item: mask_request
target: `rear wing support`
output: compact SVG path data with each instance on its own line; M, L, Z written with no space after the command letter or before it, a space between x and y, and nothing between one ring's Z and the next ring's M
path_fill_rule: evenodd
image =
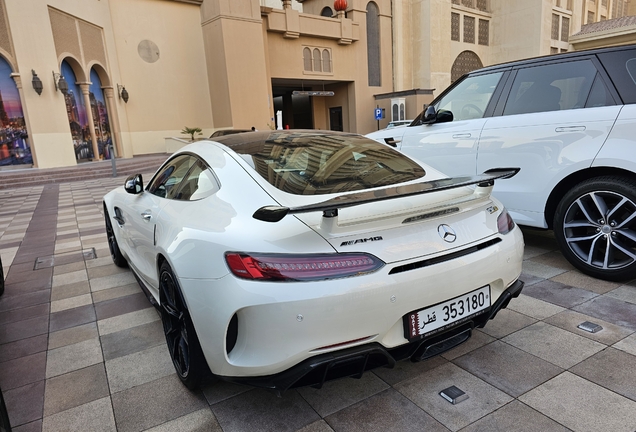
M326 201L319 203L295 207L273 206L265 206L260 208L253 214L253 218L267 222L277 222L283 219L286 215L322 211L324 218L337 218L339 209L350 207L373 202L412 196L474 185L481 187L492 187L495 180L511 178L519 172L521 168L498 168L489 170L480 175L449 178L390 187L341 195Z

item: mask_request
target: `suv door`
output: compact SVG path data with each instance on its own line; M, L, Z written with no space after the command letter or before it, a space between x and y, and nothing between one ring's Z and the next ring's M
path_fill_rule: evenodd
M545 228L549 227L544 214L547 199L557 183L573 172L588 168L601 148L613 126L621 107L617 105L597 67L597 61L591 57L570 61L553 62L546 64L522 66L514 71L495 111L495 115L487 120L481 135L477 160L477 173L496 167L520 167L521 171L513 178L495 185L493 193L501 200L515 220L520 224Z
M435 109L438 119L445 119L429 124L420 124L425 122L423 112L418 118L420 125L403 128L403 134L399 149L409 156L422 161L449 176L476 174L476 167L477 147L482 129L486 122L485 114L487 114L494 93L505 72L497 72L466 77L451 88L432 105Z

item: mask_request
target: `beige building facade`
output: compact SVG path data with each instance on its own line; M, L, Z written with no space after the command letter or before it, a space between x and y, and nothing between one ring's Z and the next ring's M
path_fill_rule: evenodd
M578 49L635 42L636 22L632 22L636 2L621 0L348 0L346 10L337 11L332 0L0 0L0 169L33 166L41 168L71 166L86 161L167 151L166 137L188 137L180 132L186 127L201 129L203 138L218 129L281 128L329 129L365 133L387 126L388 121L410 119L455 79L478 67L516 59Z

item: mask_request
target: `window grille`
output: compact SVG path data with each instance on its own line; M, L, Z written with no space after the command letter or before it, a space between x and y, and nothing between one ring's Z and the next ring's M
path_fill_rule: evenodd
M457 13L451 13L451 40L456 41L460 41L460 15Z
M550 50L550 54L557 54L559 52L558 48L554 47L551 47Z
M316 72L320 72L322 71L321 62L321 55L320 50L316 48L313 52L313 60L314 66L313 70Z
M311 50L308 48L304 48L303 51L303 56L304 70L307 71L312 71L312 61Z
M587 16L587 24L595 22L595 13L591 11L588 11Z
M477 9L481 11L487 11L488 9L488 4L487 0L477 0Z
M463 42L468 43L475 43L475 18L468 16L464 16L464 33Z
M569 40L569 35L570 19L567 17L562 17L561 26L561 41L566 42L570 41Z
M463 6L471 8L474 8L474 0L462 0L461 2Z
M558 40L559 38L559 15L555 14L552 14L551 40Z
M322 55L323 71L328 73L332 72L330 52L326 49L322 51Z
M490 21L486 20L479 19L479 36L478 44L488 46L489 44L489 22Z

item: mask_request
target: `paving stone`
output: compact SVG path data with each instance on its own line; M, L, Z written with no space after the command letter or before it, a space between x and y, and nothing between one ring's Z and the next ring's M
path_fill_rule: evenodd
M53 287L56 287L69 284L88 280L87 271L85 269L77 271L53 276Z
M558 376L520 397L519 400L566 427L578 432L608 431L617 432L633 432L636 428L636 402L619 395L566 371Z
M42 418L45 384L44 380L36 382L14 389L3 391L3 395L10 421L12 426L17 426L35 421Z
M91 289L93 292L105 289L121 286L127 285L132 283L136 283L136 280L130 271L127 273L122 273L96 278L90 280Z
M50 331L52 332L88 323L96 320L94 308L92 304L82 306L50 314Z
M455 365L448 363L418 377L395 385L394 388L412 401L446 427L454 431L458 430L489 414L512 400L510 396ZM451 404L439 395L441 391L453 385L457 386L470 397L457 405Z
M496 341L454 360L453 363L459 366L490 384L512 396L517 397L561 373L563 369L514 347L500 341Z
M629 353L636 356L636 332L628 337L620 341L613 345L613 347Z
M111 262L107 265L97 267L93 267L88 269L88 275L90 280L97 278L114 275L115 274L125 274L130 273L130 270L126 268L121 268L113 264L111 259Z
M573 287L548 280L524 288L523 293L528 296L567 308L574 307L599 295L596 293L582 289Z
M209 405L212 405L253 389L253 387L217 380L203 386L202 390Z
M53 432L65 430L72 431L111 432L117 431L113 414L110 398L107 397L43 418L42 432Z
M3 312L0 312L0 325L9 323L13 323L24 320L44 316L48 316L50 307L49 303L44 303L38 305L16 309L11 310Z
M178 431L201 432L223 432L217 421L215 416L209 408L205 408L186 415L147 430L146 432L169 432Z
M295 431L321 418L299 394L296 390L290 390L284 393L282 397L278 397L274 394L261 389L254 389L211 406L211 408L224 432L239 432L249 430L280 432Z
M542 320L558 313L564 310L564 308L523 294L521 294L516 299L512 300L507 308L523 314L539 320Z
M385 368L383 367L374 369L372 372L388 384L393 385L408 379L414 378L428 371L447 363L448 361L441 356L436 356L422 361L412 362L408 359L402 361L398 361L393 369Z
M49 316L40 316L31 319L8 323L4 324L0 326L0 345L5 344L23 339L25 339L47 333L49 325Z
M176 373L156 380L112 395L112 403L115 415L118 432L137 432L162 424L207 407L204 397L200 392L191 392L180 381Z
M525 286L529 286L547 279L529 274L522 271L521 275L519 277L520 280L524 282Z
M601 319L620 326L625 327L636 332L636 304L631 303L620 300L605 295L600 296L573 308L575 310L584 314Z
M103 354L106 361L121 357L151 348L157 346L166 346L166 341L161 322L157 321L148 323L105 335L101 337L101 341Z
M524 273L529 274L536 277L544 279L548 279L567 271L566 269L562 269L539 263L530 260L528 261L524 261L523 265L523 269Z
M514 311L510 309L502 309L497 314L495 318L489 321L484 328L480 329L483 332L495 338L499 339L528 326L536 322L536 320L523 314ZM515 298L511 301L514 302Z
M51 301L56 301L91 293L90 292L90 286L87 280L74 283L70 284L56 287L52 288L51 293Z
M95 320L86 324L77 326L54 332L49 333L49 344L48 349L51 350L91 339L95 339L99 337Z
M585 315L571 310L567 310L546 319L545 322L549 324L607 345L611 345L623 339L634 331L621 327L603 320ZM591 322L600 325L604 328L596 333L592 333L578 328L578 325L584 322Z
M636 356L630 354L613 348L609 348L598 353L575 366L569 371L575 374L626 397L636 401L636 366Z
M98 320L101 320L148 308L151 304L143 291L138 293L123 297L105 301L97 304L95 306L96 315Z
M116 393L157 379L175 373L175 369L169 354L168 348L164 345L161 345L111 360L105 362L108 377L108 381L111 393Z
M607 293L607 297L616 298L614 299L620 300L634 304L636 304L636 287L628 285L624 285L626 286L621 286Z
M442 358L443 357L448 360L451 360L463 355L474 350L495 340L495 339L487 334L480 331L472 331L472 336L465 342L449 351L442 354Z
M141 292L141 289L137 283L119 287L96 291L92 293L93 302L96 304L105 301L117 298L123 297Z
M360 379L347 378L326 382L321 389L316 389L309 387L300 388L298 391L301 395L321 417L325 417L346 407L354 404L375 394L387 389L388 385L373 373L364 373Z
M23 339L13 342L1 345L0 346L0 363L17 358L26 356L47 350L47 341L48 339L47 334L42 334L31 338Z
M599 280L586 275L577 270L573 271L570 271L551 278L552 281L579 288L599 294L604 294L616 288L620 285L619 283Z
M605 345L575 334L550 325L542 322L539 322L516 332L501 340L507 343L565 369L569 368L582 361L588 357L605 348Z
M529 259L528 262L537 263L556 268L561 269L570 270L574 270L574 266L563 256L561 252L557 251L551 251L544 254L540 254Z
M103 364L102 363L91 366L59 376L48 379L46 383L44 405L44 417L48 416L109 396L109 389Z
M53 271L53 275L60 275L64 274L77 272L85 270L85 265L83 261L62 265L58 265L54 266ZM75 235L74 233L69 235Z
M10 360L6 362L0 363L0 386L3 391L19 387L43 380L45 376L46 360L46 352L40 352L34 354Z
M160 320L160 316L159 315L154 307L150 307L148 308L106 319L98 321L98 328L101 336L141 325Z
M440 432L449 430L407 398L392 389L388 389L361 402L331 415L325 419L329 426L335 431L367 432L372 430L385 431L417 432L422 431Z
M92 305L92 297L90 293L84 294L59 300L55 300L51 302L51 313L59 312L65 310L76 308L81 306Z
M515 400L503 407L461 430L461 432L549 432L569 432L570 430L526 405Z
M40 419L23 425L20 425L22 426L12 428L12 432L41 432L42 428L42 420Z
M87 367L99 363L103 361L101 349L98 338L89 340L51 350L47 354L46 377L50 378Z

